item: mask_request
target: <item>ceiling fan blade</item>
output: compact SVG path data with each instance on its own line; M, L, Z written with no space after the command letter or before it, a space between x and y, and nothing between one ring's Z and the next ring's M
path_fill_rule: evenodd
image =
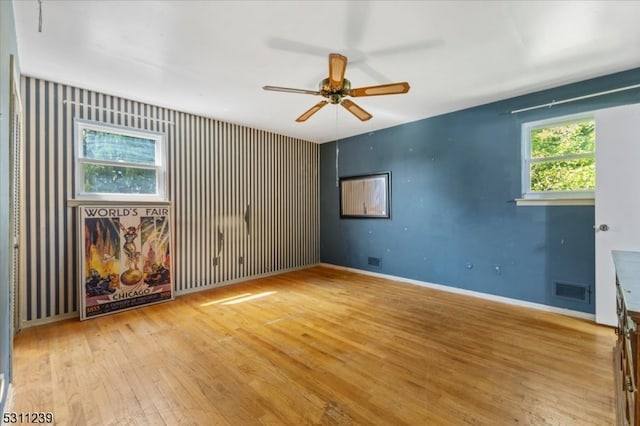
M430 40L427 40L410 43L374 50L367 52L369 57L391 55L403 53L412 53L416 52L420 50L429 49L442 46L444 44L443 40L439 39L434 39Z
M347 20L346 31L346 45L352 48L358 46L360 46L365 35L367 25L371 12L371 2L367 1L351 1L347 3L347 9L346 16Z
M399 83L392 83L383 85L371 86L359 88L352 89L349 94L349 95L353 97L370 96L383 95L396 94L400 94L407 93L410 88L409 84L406 82L401 82Z
M285 87L273 86L267 86L269 85L261 87L265 90L272 91L274 91L304 94L316 95L320 95L320 91L316 91L301 89L289 88Z
M369 120L373 116L367 112L359 106L353 102L345 98L341 103L342 106L362 121Z
M354 63L354 61L350 61L350 66L354 66L358 68L362 71L367 74L375 81L379 82L390 81L391 79L378 71L369 65L365 62Z
M272 37L267 40L267 46L271 48L290 52L308 54L308 55L325 57L331 51L331 49L300 42L293 40L276 37Z
M297 122L303 122L305 121L319 110L329 102L324 100L319 102L304 113L295 120Z
M329 54L329 84L331 89L342 89L347 62L347 58L346 57L336 53Z

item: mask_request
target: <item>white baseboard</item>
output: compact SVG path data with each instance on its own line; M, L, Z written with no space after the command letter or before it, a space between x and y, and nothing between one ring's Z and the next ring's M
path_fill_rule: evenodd
M439 290L454 293L480 298L512 305L536 309L542 311L557 313L569 316L595 321L595 315L583 312L536 303L495 295L439 284L431 283L403 277L384 274L326 263L320 263L321 266L337 269L345 270L356 273L378 277Z
M360 274L373 276L454 293L495 301L518 306L531 308L543 311L557 313L589 320L595 321L595 315L587 313L530 302L464 289L397 276L385 274L321 262L302 266L285 269L215 284L210 284L187 290L176 292L176 296L180 296L252 280L281 274L294 271L307 269L316 266L322 266L337 269L345 270ZM22 329L59 321L72 318L79 318L79 312L74 312L67 314L36 320L21 322Z
M314 263L312 264L279 270L262 274L255 275L213 284L208 284L194 288L175 292L176 297L230 285L252 280L281 274L294 271L307 269L319 265L319 263ZM32 327L56 322L68 319L79 318L80 315L78 311L30 321L23 321L21 324L21 329L24 329Z
M206 284L196 288L188 289L176 292L176 296L180 296L199 292L217 288L240 283L248 281L282 274L295 271L307 269L321 264L315 263L296 267L283 269L266 273L253 275L219 283Z
M36 326L48 324L68 319L79 318L79 312L75 311L70 313L57 315L56 316L48 317L40 319L28 321L22 321L20 330Z

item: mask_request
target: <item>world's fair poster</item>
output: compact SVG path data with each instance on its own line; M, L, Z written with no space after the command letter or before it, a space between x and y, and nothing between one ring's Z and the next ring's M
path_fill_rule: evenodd
M174 288L172 276L171 210L169 205L146 205L126 206L80 206L80 235L82 235L81 252L81 320L170 300L174 299Z

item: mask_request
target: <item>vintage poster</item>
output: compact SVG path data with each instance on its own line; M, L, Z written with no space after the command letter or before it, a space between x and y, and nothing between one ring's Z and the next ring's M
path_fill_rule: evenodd
M81 306L81 320L119 311L174 299L174 290L171 259L172 255L171 232L171 210L169 205L124 205L120 206L79 206L81 245L81 284L80 288Z

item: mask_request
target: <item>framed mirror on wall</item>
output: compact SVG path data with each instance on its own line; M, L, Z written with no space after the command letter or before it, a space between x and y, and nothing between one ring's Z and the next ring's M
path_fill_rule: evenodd
M386 219L390 218L390 181L391 173L388 171L364 175L341 177L339 186L340 198L340 218L379 218Z

